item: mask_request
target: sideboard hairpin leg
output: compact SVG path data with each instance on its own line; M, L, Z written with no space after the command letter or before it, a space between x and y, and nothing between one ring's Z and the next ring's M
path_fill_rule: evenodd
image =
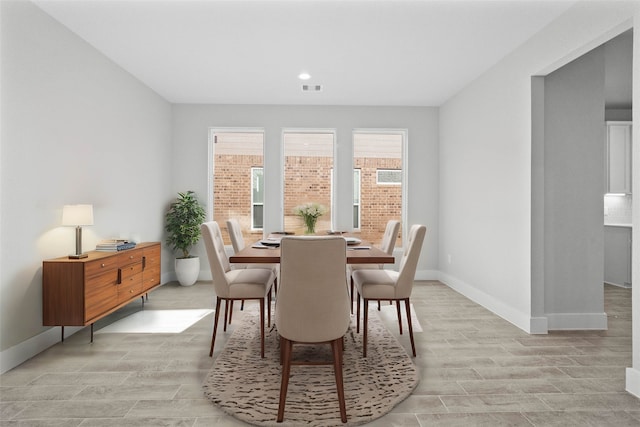
M61 326L61 342L64 342L64 326Z
M93 343L94 327L94 323L91 323L90 327L91 329L91 337L90 342Z

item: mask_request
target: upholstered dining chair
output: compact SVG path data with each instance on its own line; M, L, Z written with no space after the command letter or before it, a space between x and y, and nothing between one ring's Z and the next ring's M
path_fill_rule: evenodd
M226 221L227 229L232 245L235 254L245 248L245 243L241 226L238 220L234 218L231 218ZM275 293L277 294L277 279L279 268L278 264L232 264L232 267L236 269L243 268L256 268L271 269L275 276L273 288ZM244 307L244 301L241 302L241 311ZM229 318L229 323L231 322L231 318Z
M401 312L399 302L404 300L406 309L407 321L413 355L416 358L416 353L411 318L410 299L418 261L426 232L426 226L417 224L412 226L409 232L409 238L407 242L400 262L399 271L364 269L355 271L352 276L358 293L357 302L357 333L360 328L360 299L364 299L363 334L363 357L366 357L367 347L368 307L370 300L378 301L383 300L397 301L397 307L398 322L401 326Z
M400 222L396 220L389 220L386 225L385 231L381 241L380 249L389 255L392 255L400 228ZM382 269L384 265L378 264L349 264L347 267L348 274L350 278L351 312L353 312L354 284L352 276L354 271L362 269ZM378 309L380 309L380 303L378 300Z
M346 277L346 239L338 236L300 236L296 237L283 237L281 243L280 287L275 310L275 324L280 336L281 356L283 366L277 422L283 421L291 364L319 364L320 362L300 362L292 360L292 348L294 344L316 344L325 343L331 345L341 419L343 423L347 422L342 370L343 348L343 338L348 329L350 322L349 300Z
M234 252L237 253L245 248L245 243L241 226L238 220L234 218L231 218L226 221L227 228ZM267 264L255 263L253 264L232 264L236 268L256 268L271 269L276 276L274 283L274 291L277 291L277 278L279 267L277 264Z
M267 299L268 315L268 324L270 325L271 290L275 277L272 270L266 269L255 269L251 268L232 270L226 253L221 232L217 222L213 221L201 224L201 230L211 270L216 297L215 317L210 352L208 356L212 356L216 337L221 301L225 300L225 318L226 320L230 302L234 300L258 300L260 305L261 358L264 357L264 345L265 331L264 327L265 301ZM223 329L226 330L226 321Z

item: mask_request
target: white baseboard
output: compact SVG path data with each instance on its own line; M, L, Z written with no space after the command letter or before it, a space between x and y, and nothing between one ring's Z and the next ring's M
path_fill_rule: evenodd
M60 327L51 327L45 331L31 338L5 350L0 353L0 373L4 373L23 363L43 351L61 341L61 332ZM83 328L81 327L65 327L65 338L70 336Z
M420 271L416 271L415 278L415 280L439 280L440 274L438 271L434 270L418 270Z
M0 374L4 373L23 363L38 354L61 341L61 331L60 327L51 327L43 332L14 346L0 352ZM71 336L85 327L67 326L64 329L64 335L65 339ZM162 283L168 283L165 280L168 275L163 273L162 278Z
M523 313L507 305L493 297L462 281L448 274L439 272L439 280L466 297L475 302L518 327L528 333L545 333L547 332L532 332L531 327L533 322L528 313Z
M548 334L549 329L548 326L548 319L545 317L531 317L530 320L529 334Z
M635 396L640 398L640 370L633 368L626 368L626 391Z
M548 320L548 326L549 330L608 330L607 315L604 313L545 313Z

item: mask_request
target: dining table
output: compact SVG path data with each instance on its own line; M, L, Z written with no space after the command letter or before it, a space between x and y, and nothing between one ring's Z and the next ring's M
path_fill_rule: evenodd
M259 263L276 264L280 263L280 254L279 239L282 237L270 236L268 238L260 240L250 245L246 246L241 250L228 258L231 263L249 263L254 264ZM387 253L365 241L351 237L345 237L347 240L347 264L393 264L395 260L394 256Z

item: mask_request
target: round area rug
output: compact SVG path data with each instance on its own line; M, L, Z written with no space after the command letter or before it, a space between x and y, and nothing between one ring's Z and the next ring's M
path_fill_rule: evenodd
M370 422L382 416L412 393L418 382L419 377L417 369L404 349L382 323L375 312L369 316L368 354L366 359L362 357L362 333L356 335L354 324L345 337L344 365L343 369L345 396L348 422L344 425L340 419L335 379L332 365L292 365L283 423L276 423L281 377L279 339L276 328L272 326L265 334L265 359L260 358L260 340L257 310L252 310L247 307L242 320L217 358L203 385L207 397L227 413L250 424L265 426L297 426L306 425L321 426L358 425ZM294 345L294 360L331 360L330 345L314 346Z

